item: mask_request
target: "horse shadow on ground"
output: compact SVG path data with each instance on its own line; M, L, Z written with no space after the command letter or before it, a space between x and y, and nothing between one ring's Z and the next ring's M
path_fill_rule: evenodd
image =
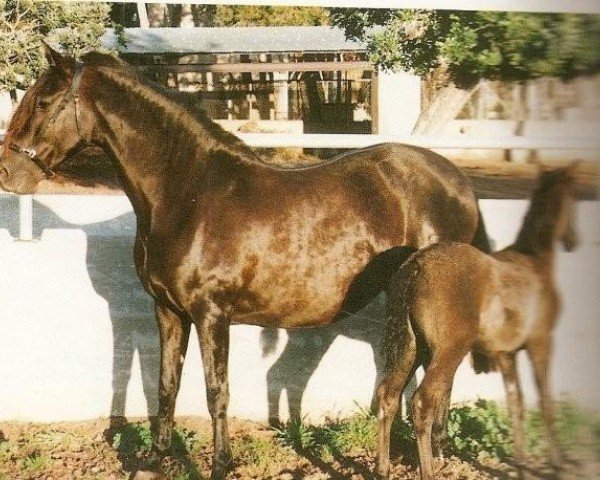
M160 355L158 334L152 299L142 288L133 263L133 234L135 227L135 215L130 212L109 220L91 224L82 225L66 222L52 210L34 199L33 204L33 238L38 241L46 229L75 229L83 231L86 236L86 265L89 278L94 289L100 297L104 298L108 306L113 338L111 420L122 426L124 422L127 391L136 352L139 359L143 388L149 416L155 416L158 408L158 378ZM12 213L0 219L0 228L7 229L11 237L18 237L19 227L19 200L17 196L2 196L0 200L0 210Z
M288 408L287 416L289 421L294 422L302 421L302 400L310 380L333 343L340 336L366 343L371 347L376 374L369 408L373 413L376 409L376 389L385 371L385 357L382 347L385 330L385 295L383 291L388 281L398 268L415 250L408 247L395 247L376 256L355 279L350 287L342 308L341 318L333 323L319 327L288 330L288 340L281 354L268 370L267 377L268 419L271 426L280 427L283 423L280 413L280 403L282 399L282 393L286 391ZM279 334L278 329L264 328L261 333L261 345L264 357L276 350ZM416 389L416 378L412 376L405 392L405 399L410 398Z
M160 359L160 346L152 299L142 288L133 263L133 250L135 219L133 212L126 213L112 219L91 224L75 224L64 220L50 208L33 199L34 239L40 240L45 230L60 229L82 230L86 236L86 263L87 273L94 289L108 304L113 340L111 418L110 426L105 433L106 440L112 444L116 434L125 434L131 426L125 417L127 393L136 351L139 359L143 390L146 400L148 416L152 420L156 414L158 405L158 378ZM377 374L373 387L376 387L384 371L384 359L380 348L384 332L384 294L380 295L363 308L347 304L347 309L357 313L349 315L332 324L317 328L289 330L287 343L283 351L267 372L267 388L269 424L280 426L279 404L283 390L287 392L290 420L302 420L302 398L309 382L323 358L336 339L341 336L366 343L371 346ZM0 217L0 228L7 229L12 237L18 237L19 201L17 196L2 196L0 200L0 212L11 212ZM278 329L263 329L261 335L265 355L276 347ZM124 454L121 459L125 470L135 471L140 463ZM388 269L394 270L399 265L386 262ZM371 408L375 406L375 396L373 392ZM317 462L316 457L307 459ZM344 458L337 458L341 464Z

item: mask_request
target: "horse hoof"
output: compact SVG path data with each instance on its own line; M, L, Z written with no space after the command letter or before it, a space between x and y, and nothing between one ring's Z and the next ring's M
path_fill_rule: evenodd
M211 480L224 480L227 474L233 467L233 459L232 455L227 453L215 455L213 461L213 465L211 475Z
M163 480L164 478L160 473L156 472L143 470L139 470L133 475L132 480Z

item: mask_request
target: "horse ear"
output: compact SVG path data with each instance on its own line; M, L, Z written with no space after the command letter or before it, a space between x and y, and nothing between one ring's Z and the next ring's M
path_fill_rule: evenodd
M54 66L58 68L68 74L72 74L74 70L75 66L75 60L71 57L62 55L58 50L47 42L44 40L42 41L46 58L50 65Z
M571 163L566 167L565 166L564 171L568 178L572 179L573 181L576 177L576 174L579 168L584 162L580 159L581 160L576 160Z
M530 164L534 165L536 176L539 177L546 171L545 166L541 160L536 156L531 159Z

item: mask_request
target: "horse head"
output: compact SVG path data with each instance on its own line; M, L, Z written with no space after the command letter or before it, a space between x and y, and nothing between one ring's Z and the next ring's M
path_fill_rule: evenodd
M62 55L44 43L46 57L50 66L27 91L14 114L5 136L4 147L0 160L0 185L3 189L19 193L32 193L40 181L54 175L54 170L65 158L79 147L90 142L90 129L85 128L85 116L79 100L79 91L82 85L83 65L73 58Z

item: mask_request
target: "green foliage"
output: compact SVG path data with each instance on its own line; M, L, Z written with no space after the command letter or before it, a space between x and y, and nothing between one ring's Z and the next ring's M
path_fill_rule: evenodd
M341 9L333 8L330 15L331 23L345 29L347 37L363 41L366 45L372 61L383 69L402 69L423 75L442 70L459 86L470 86L482 78L497 80L522 80L549 76L567 78L600 71L600 15L499 12L411 10Z
M512 438L509 418L506 410L501 408L494 402L486 400L478 400L473 406L467 405L450 408L448 423L448 448L451 453L461 458L474 459L483 453L499 459L507 457L512 451Z
M340 420L329 420L322 426L307 425L304 421L295 421L287 423L284 428L275 430L278 438L283 445L288 446L298 452L307 452L320 457L325 460L331 459L335 455L356 453L363 450L372 451L376 448L377 428L377 422L374 416L366 410L361 408L360 412L346 419Z
M149 453L152 447L152 435L150 430L148 427L141 424L134 424L130 423L123 426L114 436L112 444L113 448L122 454L127 456L136 454L137 453Z
M262 437L253 437L246 435L237 439L232 442L232 451L235 459L247 465L251 465L262 468L266 468L270 463L284 460L285 455L280 446L272 442L271 439Z
M150 452L152 445L152 434L149 426L141 423L129 423L120 428L113 438L112 445L115 450L126 456L137 454L144 454ZM195 432L184 428L175 427L174 432L172 446L172 451L174 455L182 456L198 451L203 444Z
M6 462L10 460L18 457L20 452L19 446L15 443L9 440L5 440L0 442L0 462Z
M377 436L377 422L375 417L367 410L361 408L360 412L342 421L327 422L324 426L316 429L315 439L317 443L325 447L325 452L329 452L333 454L346 454L355 453L359 451L372 451L376 448Z
M176 480L198 480L202 478L196 466L188 459L188 455L199 451L203 443L197 436L196 432L183 428L176 427L174 431L171 452L173 458L166 468L168 476ZM139 423L129 423L121 427L113 437L112 446L121 456L142 458L151 452L153 440L151 430L147 424ZM151 458L151 462L156 461Z
M26 88L46 66L45 60L40 47L42 39L61 45L67 53L76 56L88 48L98 49L100 45L100 38L109 22L108 17L110 8L107 3L43 1L29 0L0 0L0 56L3 60L3 65L0 71L0 91L11 90L15 88Z
M49 465L50 461L49 457L41 455L37 452L33 452L33 453L24 458L20 460L19 464L21 469L26 471L37 472L45 469Z
M306 451L312 449L315 444L314 431L313 427L309 426L303 420L289 421L282 429L275 429L277 436L284 445L288 446L297 451Z
M229 5L218 5L216 9L215 19L214 17L215 26L275 26L298 25L328 25L328 15L326 9L319 7L301 7L279 6L251 6Z

